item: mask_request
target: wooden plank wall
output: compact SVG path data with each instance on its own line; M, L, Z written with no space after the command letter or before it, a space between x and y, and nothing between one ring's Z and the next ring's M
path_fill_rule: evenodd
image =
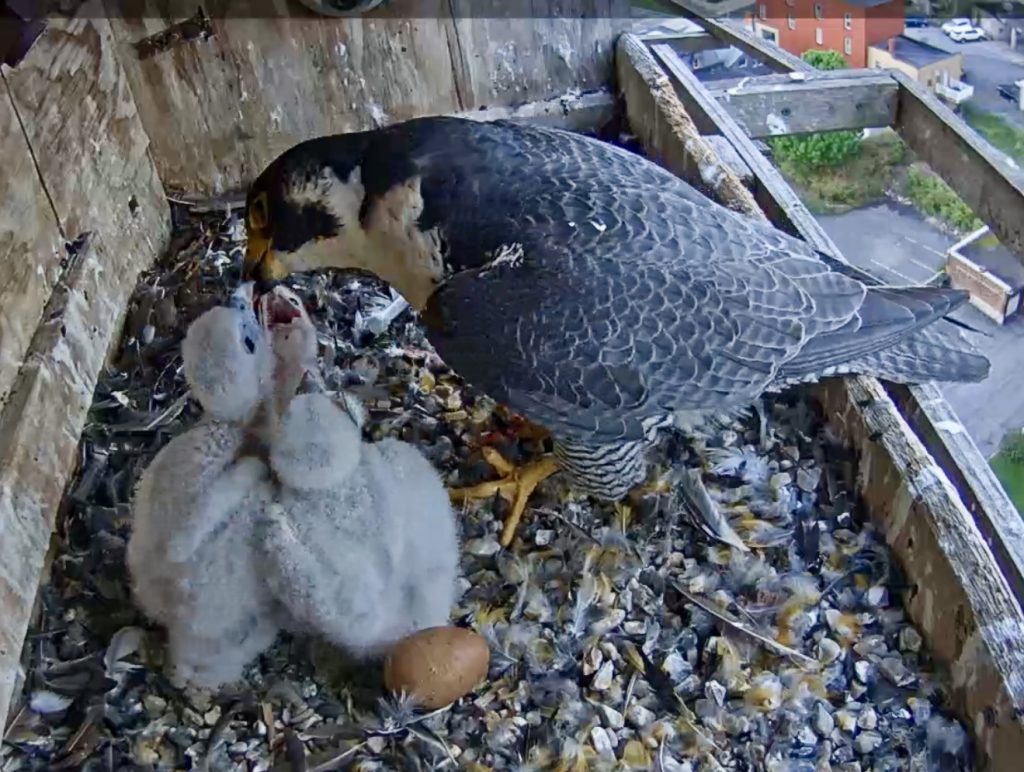
M548 99L574 88L585 90L605 87L611 78L613 33L629 23L629 0L570 0L557 4L558 16L539 22L539 13L551 13L548 4L509 0L489 2L484 16L474 0L393 0L363 18L335 19L312 15L295 2L261 3L261 18L247 17L237 3L206 2L212 33L140 59L136 43L196 13L197 2L172 0L106 0L120 55L151 141L155 162L167 190L184 194L215 195L241 188L278 154L299 141L318 135L363 129L420 115L449 113Z
M6 163L14 162L13 175L3 184L17 192L3 191L1 228L19 232L19 239L4 242L0 307L16 314L16 325L5 319L4 350L8 349L7 329L17 329L10 340L24 351L0 418L0 728L4 725L9 702L18 685L18 670L23 640L36 595L56 513L76 461L76 452L97 379L139 273L153 262L169 239L170 213L124 71L116 60L112 31L99 0L89 0L74 19L55 17L24 59L14 68L4 67L0 109ZM75 250L65 251L63 244L86 234ZM5 361L4 378L12 368Z

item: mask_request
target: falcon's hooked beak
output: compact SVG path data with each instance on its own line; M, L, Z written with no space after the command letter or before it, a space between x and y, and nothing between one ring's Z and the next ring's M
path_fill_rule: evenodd
M266 193L260 193L247 203L246 227L247 233L247 245L242 272L243 281L254 281L264 284L284 279L289 273L280 263L273 251L273 240L271 235Z

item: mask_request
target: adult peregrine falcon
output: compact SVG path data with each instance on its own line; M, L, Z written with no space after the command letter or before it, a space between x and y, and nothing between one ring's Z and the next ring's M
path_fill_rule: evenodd
M896 381L977 381L987 376L990 362L968 348L949 323L933 324L968 298L966 292L942 288L866 286L841 263L794 237L718 205L657 164L621 148L576 133L510 122L432 116L369 131L312 139L285 152L263 171L248 191L246 276L273 281L294 272L327 267L368 269L395 287L422 316L429 339L446 362L472 385L553 434L556 454L518 471L492 453L489 457L507 476L505 489L518 491L502 540L507 546L530 491L560 466L570 472L575 488L608 499L618 499L644 477L643 451L658 429L680 412L727 410L750 405L765 391L845 373L870 374ZM486 484L461 496L492 495L497 486Z

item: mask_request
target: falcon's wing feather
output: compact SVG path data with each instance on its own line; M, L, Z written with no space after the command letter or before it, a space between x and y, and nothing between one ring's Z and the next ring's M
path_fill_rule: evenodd
M438 290L425 312L432 341L443 358L473 385L556 432L602 442L641 436L641 420L677 408L713 408L750 401L812 336L843 328L864 301L865 285L830 268L803 242L714 204L672 174L653 165L639 163L630 152L570 133L510 125L441 122L400 127L397 143L381 147L366 163L399 152L406 160L380 160L388 174L368 198L413 175L419 176L424 204L419 227L439 229L445 238L454 275ZM501 248L522 247L522 261L489 266Z

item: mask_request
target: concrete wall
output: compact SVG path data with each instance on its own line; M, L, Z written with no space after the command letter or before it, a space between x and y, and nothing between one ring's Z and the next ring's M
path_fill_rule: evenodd
M1004 324L1008 311L1008 304L1013 294L1010 286L969 259L952 250L947 256L946 271L954 288L967 290L970 294L970 303L999 324Z

